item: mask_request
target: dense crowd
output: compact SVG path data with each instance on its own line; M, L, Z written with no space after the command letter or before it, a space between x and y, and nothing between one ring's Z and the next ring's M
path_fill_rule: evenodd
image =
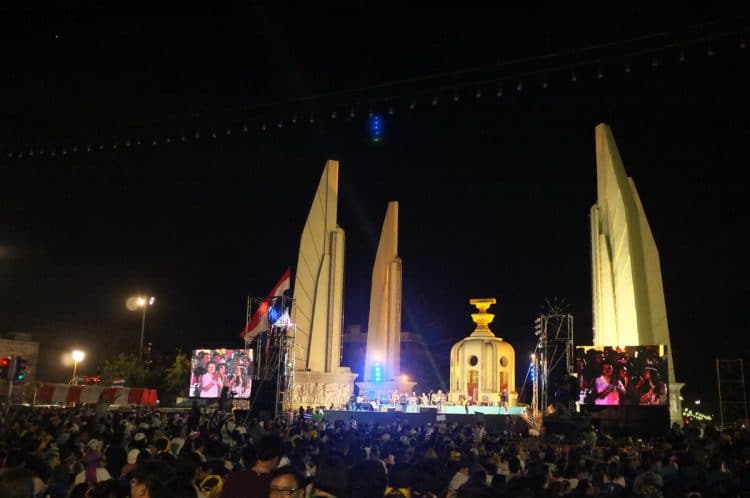
M522 438L490 431L480 422L464 425L440 422L414 427L403 421L377 425L356 424L355 419L328 421L319 413L300 411L275 420L261 420L202 410L196 405L188 412L180 413L155 410L111 411L99 407L49 408L12 406L0 416L0 498L51 497L231 498L302 497L315 496L330 498L433 497L695 497L750 496L750 441L745 428L719 431L710 426L680 428L676 426L659 438L616 440L588 428L576 442L552 438Z

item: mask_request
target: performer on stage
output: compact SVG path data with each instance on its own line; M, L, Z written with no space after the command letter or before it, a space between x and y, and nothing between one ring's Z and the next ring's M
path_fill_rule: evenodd
M210 361L207 365L207 372L202 375L200 381L200 397L205 398L218 398L221 390L221 382L217 372L216 371L216 363Z
M423 392L420 396L420 404L423 405L429 405L429 399L427 395Z
M399 404L402 412L406 412L407 411L408 401L408 396L405 394L401 394L399 400Z
M509 403L508 401L509 395L507 387L504 386L500 394L500 405L504 408L507 413L508 410Z
M236 398L249 398L251 393L252 381L250 377L247 374L244 367L236 367L234 377L231 382L231 391Z
M620 365L617 372L617 379L616 383L618 391L620 394L620 405L629 405L636 404L634 392L635 385L631 380L627 365Z
M595 405L620 405L620 392L624 393L624 387L621 387L613 383L613 366L609 363L604 363L602 366L602 374L596 378L594 383L595 391Z
M645 367L640 380L635 384L635 390L638 401L640 405L658 405L667 403L666 394L666 386L660 381L657 370L652 367Z
M439 410L442 406L445 400L443 391L439 388L436 394L436 401L438 402L434 403L438 406Z

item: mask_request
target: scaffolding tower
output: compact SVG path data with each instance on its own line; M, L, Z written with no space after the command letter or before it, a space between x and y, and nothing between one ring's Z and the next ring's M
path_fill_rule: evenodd
M716 368L718 395L720 419L720 424L722 428L735 423L741 418L746 425L748 417L743 359L716 359Z
M551 305L550 313L540 314L535 320L534 324L535 334L538 338L537 350L539 359L539 370L538 374L539 390L539 407L545 411L552 402L558 410L562 405L570 413L574 401L572 392L568 392L572 383L569 378L573 373L573 343L574 337L573 318L571 314L562 312Z
M254 361L253 378L257 385L251 397L251 406L257 409L259 404L272 404L273 417L278 417L288 404L292 389L294 369L294 351L295 325L290 322L280 326L273 326L268 320L268 306L263 306L263 302L268 303L268 298L248 298L246 323L251 321L255 314L260 314L255 318L263 325L261 331L254 337L246 336L245 345L246 350L254 350ZM283 300L281 308L286 309L291 308L292 300L284 296L279 296Z

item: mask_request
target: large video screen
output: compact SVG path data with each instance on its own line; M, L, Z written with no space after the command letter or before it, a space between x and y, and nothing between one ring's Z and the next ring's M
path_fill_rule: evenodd
M662 345L648 346L587 346L575 348L575 367L579 384L579 404L613 406L668 406L668 378L666 346Z
M197 349L192 352L190 385L189 389L190 397L201 398L220 398L222 390L226 386L228 397L241 398L246 399L250 397L252 384L251 380L253 364L253 357L252 350L238 349Z

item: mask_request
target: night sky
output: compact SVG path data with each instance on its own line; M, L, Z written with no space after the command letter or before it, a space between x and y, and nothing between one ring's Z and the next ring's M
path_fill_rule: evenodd
M591 343L590 207L595 201L594 125L610 123L628 174L634 178L660 252L676 371L688 399L716 397L714 358L747 358L748 249L747 146L750 129L750 50L739 47L748 34L750 11L656 11L567 9L548 13L498 10L377 8L365 3L338 10L246 8L238 11L176 10L137 15L75 10L3 12L2 116L0 120L0 331L31 331L49 351L86 347L98 361L115 351L135 352L141 317L125 308L126 297L141 292L157 296L147 320L147 337L163 355L199 346L239 347L247 296L264 296L288 266L296 265L299 236L326 158L340 160L339 222L346 232L345 324L366 324L371 267L387 201L400 201L400 250L404 270L403 329L422 333L433 346L435 360L446 379L449 345L471 332L469 297L496 297L494 332L515 345L520 363L533 348L533 321L547 299L565 300L575 318L576 344ZM369 111L383 115L387 135L383 143L371 144L366 128ZM51 381L64 374L57 360L38 367ZM95 360L81 367L94 373Z

